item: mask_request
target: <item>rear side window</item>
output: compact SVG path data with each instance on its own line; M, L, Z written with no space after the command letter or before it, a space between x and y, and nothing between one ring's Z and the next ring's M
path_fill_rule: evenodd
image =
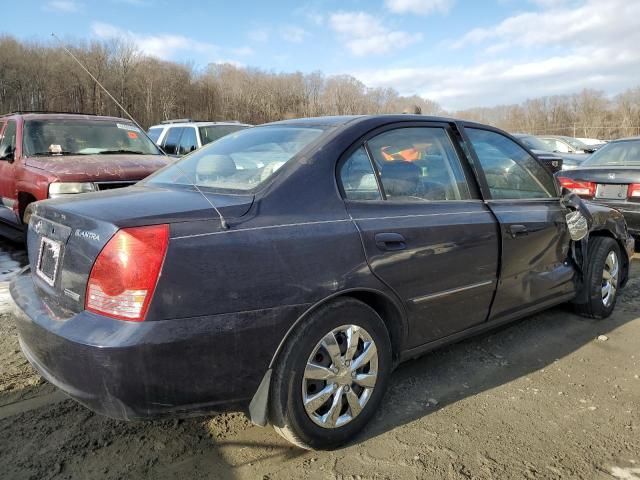
M472 198L460 161L448 135L443 127L410 127L387 131L369 140L367 145L379 172L381 183L387 199L391 201L425 201L464 200Z
M195 128L191 127L184 128L182 136L181 135L178 151L178 155L185 155L197 149L198 148Z
M173 127L168 130L163 144L163 148L166 153L170 155L178 155L178 146L182 132L185 129L181 127Z
M492 131L470 128L465 128L466 132L477 155L486 178L493 199L537 199L550 198L556 196L554 181L550 173L520 146L515 142L503 135Z
M378 187L375 173L367 153L364 147L360 147L359 149L352 153L346 161L342 165L340 172L341 181L346 199L353 200L381 200L382 198Z
M160 136L162 132L162 128L150 128L147 133L147 134L151 140L155 143L157 143Z
M199 130L202 146L217 140L229 134L249 127L245 125L214 125L212 126L203 126L199 128Z

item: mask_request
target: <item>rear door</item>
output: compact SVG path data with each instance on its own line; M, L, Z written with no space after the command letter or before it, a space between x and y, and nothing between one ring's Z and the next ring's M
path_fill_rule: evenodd
M359 229L369 264L374 274L395 291L404 303L410 323L409 348L449 335L486 321L494 291L497 272L499 243L497 223L490 211L480 198L477 188L467 167L460 159L460 153L450 126L446 124L420 122L413 124L392 125L371 133L364 142L356 145L344 156L339 166L339 180L348 211Z
M15 120L9 120L4 122L0 122L0 219L13 223L17 223L18 219L14 211L16 204L16 181L15 177L16 136L17 126Z
M566 212L560 203L559 193L552 175L525 150L510 138L497 131L475 127L465 127L466 137L473 148L475 159L481 168L479 178L484 190L486 202L499 221L502 240L500 280L491 312L491 319L504 318L528 309L535 309L547 302L551 303L573 292L573 268L568 262L570 241L565 218Z

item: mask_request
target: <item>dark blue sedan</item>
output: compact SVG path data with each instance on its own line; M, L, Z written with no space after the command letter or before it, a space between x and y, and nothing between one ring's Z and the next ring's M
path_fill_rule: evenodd
M633 244L621 214L606 207L565 201L550 171L509 135L489 126L440 118L404 115L301 119L275 123L233 133L183 158L133 187L36 203L27 233L31 267L11 284L22 351L46 379L92 410L115 418L135 419L213 411L247 404L254 423L270 423L285 437L303 448L332 448L347 442L371 419L382 398L391 372L403 360L564 302L572 302L579 313L594 318L609 317L627 277ZM571 240L566 216L576 211L589 230L589 241Z

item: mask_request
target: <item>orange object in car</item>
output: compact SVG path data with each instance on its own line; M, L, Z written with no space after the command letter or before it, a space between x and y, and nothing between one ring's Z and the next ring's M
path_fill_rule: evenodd
M401 160L411 162L419 160L422 158L422 152L414 147L412 147L392 153L388 152L389 147L384 147L381 149L381 153L384 159L388 161Z

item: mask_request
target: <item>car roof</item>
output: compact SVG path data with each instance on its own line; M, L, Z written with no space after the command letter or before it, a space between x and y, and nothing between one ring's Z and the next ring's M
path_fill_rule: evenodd
M326 116L302 118L290 119L268 123L263 125L287 125L310 126L316 126L335 127L367 121L378 120L382 123L390 123L398 121L427 121L448 122L455 121L454 119L445 117L405 114L384 114L382 115L354 115L332 116Z
M250 127L254 125L232 121L222 121L218 122L206 121L196 121L174 122L170 122L153 125L148 128L164 128L173 127L198 126L196 127L205 126L243 126Z
M119 117L107 116L88 114L61 112L28 112L21 111L17 112L14 112L3 115L0 118L11 117L21 117L26 120L35 119L81 119L107 121L114 121L132 123L131 120Z
M612 140L607 143L614 143L632 141L640 141L640 136L633 136L631 137L626 137L613 140Z

